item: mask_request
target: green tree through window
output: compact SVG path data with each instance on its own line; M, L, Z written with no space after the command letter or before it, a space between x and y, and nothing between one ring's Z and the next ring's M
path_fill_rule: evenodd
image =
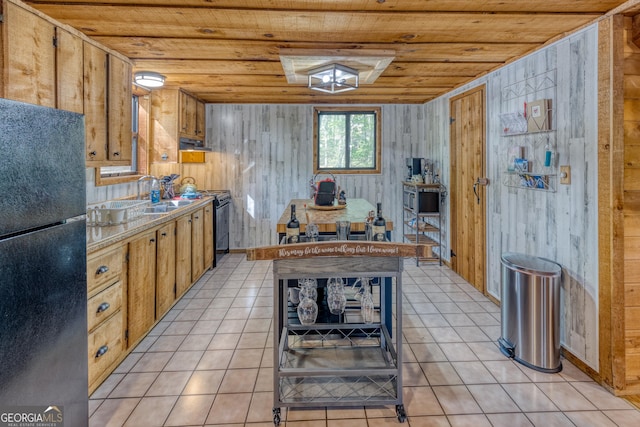
M360 108L328 107L324 108L318 107L314 111L314 172L349 173L380 173L380 129L379 122L380 108L375 107Z

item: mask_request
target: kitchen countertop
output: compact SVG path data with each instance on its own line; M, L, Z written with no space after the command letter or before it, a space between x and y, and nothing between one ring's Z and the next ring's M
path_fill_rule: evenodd
M305 204L307 205L306 212L311 222L317 224L320 233L336 233L336 221L345 220L351 222L351 232L365 232L365 221L370 210L376 210L373 205L365 199L348 199L346 208L333 210L321 210L313 209L309 207L312 203L311 199L291 199L277 223L277 233L286 233L286 225L290 218L290 211L292 203L296 205L296 216L300 224L300 232L304 233L306 228L307 220L305 213ZM388 231L393 230L393 222L387 219L386 226Z
M201 199L196 199L193 203L170 212L161 214L146 215L142 215L130 222L124 224L104 226L87 226L87 254L119 242L152 228L163 224L170 220L195 211L213 201L215 197L206 196Z

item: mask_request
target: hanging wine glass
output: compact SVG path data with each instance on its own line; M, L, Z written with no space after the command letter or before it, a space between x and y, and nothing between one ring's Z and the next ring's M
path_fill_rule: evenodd
M304 279L299 279L300 293L300 299L307 297L315 301L316 301L318 296L317 291L317 279L310 279L306 278Z
M304 325L309 325L315 323L318 315L318 306L316 301L317 297L317 281L314 279L299 279L299 283L301 287L300 294L300 301L297 308L297 311L300 322Z
M342 278L336 277L330 277L327 282L327 304L331 313L335 315L342 314L346 307L347 299L344 293L344 283Z
M341 277L330 277L327 281L327 287L328 293L329 293L336 291L343 293L343 290L344 283Z
M347 299L343 292L333 292L327 294L327 304L329 308L331 314L338 315L344 313L347 303Z
M361 304L361 316L364 323L373 323L374 319L375 309L374 305L373 296L370 289L370 278L361 278L362 292L360 300Z

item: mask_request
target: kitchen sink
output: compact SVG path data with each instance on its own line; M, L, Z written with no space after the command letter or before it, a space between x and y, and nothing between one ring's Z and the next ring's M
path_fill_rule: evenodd
M142 213L146 215L163 214L169 213L181 207L187 206L194 202L194 200L178 199L174 200L165 200L147 207L145 209Z
M189 205L195 201L196 200L182 199L173 199L175 200L170 200L161 202L161 203L165 203L169 205L170 206L176 206L176 207Z
M176 206L169 206L165 204L160 203L152 206L146 207L144 211L142 212L145 214L165 214L173 211L179 208Z

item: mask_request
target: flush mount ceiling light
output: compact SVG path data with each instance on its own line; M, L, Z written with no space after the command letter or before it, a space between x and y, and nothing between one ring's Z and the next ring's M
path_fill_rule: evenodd
M328 93L340 93L358 88L359 80L359 74L357 70L340 64L336 63L310 70L308 73L308 88Z
M165 76L160 74L156 72L148 71L141 71L135 73L134 78L134 83L149 88L157 88L163 86L165 81Z
M303 85L310 87L309 83L310 75L318 70L325 70L334 64L349 68L351 73L358 76L358 87L373 84L376 80L393 60L396 52L392 50L370 49L298 49L280 48L279 52L280 60L288 83L296 85ZM353 81L347 83L354 85Z

